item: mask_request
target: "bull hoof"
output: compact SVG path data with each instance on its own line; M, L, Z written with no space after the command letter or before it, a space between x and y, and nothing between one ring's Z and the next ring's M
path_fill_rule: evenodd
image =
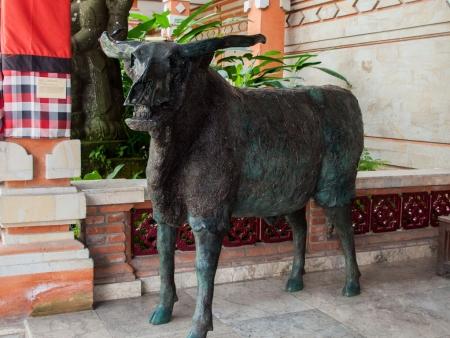
M159 325L167 323L171 320L172 314L172 308L165 307L161 305L158 305L152 314L150 318L150 323L154 325Z
M347 282L342 291L343 296L350 297L359 295L361 292L359 283L355 282Z
M193 332L195 331L191 330L188 335L187 338L206 338L207 336L207 331L203 333Z
M303 283L302 279L300 279L290 278L287 282L286 287L286 291L289 292L297 292L302 290L304 286Z

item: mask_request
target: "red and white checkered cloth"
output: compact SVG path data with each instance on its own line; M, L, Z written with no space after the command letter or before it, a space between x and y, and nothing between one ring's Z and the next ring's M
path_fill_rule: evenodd
M5 123L4 128L6 137L52 138L66 137L70 137L71 101L70 74L37 72L26 72L7 70L3 70L3 86L4 108ZM40 78L58 78L66 80L66 99L37 98L37 79Z
M3 140L4 136L4 109L3 90L3 75L1 71L1 66L0 67L0 140Z

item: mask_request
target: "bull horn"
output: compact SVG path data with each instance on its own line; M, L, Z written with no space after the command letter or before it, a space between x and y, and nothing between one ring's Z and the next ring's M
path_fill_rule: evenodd
M216 50L233 47L249 47L254 45L258 43L266 43L266 37L260 33L255 35L244 36L242 35L231 35L219 38L214 38L203 40L182 45L182 51L184 55L190 57L194 57L214 53Z
M108 32L103 32L99 40L101 48L106 55L111 58L126 59L130 59L133 52L141 45L141 41L117 41L111 38Z

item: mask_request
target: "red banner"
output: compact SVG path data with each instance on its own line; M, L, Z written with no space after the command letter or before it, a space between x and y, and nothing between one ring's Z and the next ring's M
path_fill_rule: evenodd
M6 137L57 138L56 137L70 137L70 121L71 101L70 84L71 50L70 40L71 36L71 17L69 0L1 0L0 45L2 56L2 67L3 83L2 90L4 102L4 132Z

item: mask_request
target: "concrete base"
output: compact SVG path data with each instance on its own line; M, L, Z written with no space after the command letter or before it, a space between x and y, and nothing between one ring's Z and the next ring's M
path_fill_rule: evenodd
M78 247L74 245L75 249L63 251L49 251L18 253L8 252L3 246L0 258L0 318L25 315L35 316L91 309L93 301L93 261L89 257L88 249L78 248L83 246L78 241ZM46 247L44 242L40 244L49 250L53 247L50 241Z
M136 281L117 283L106 284L94 285L94 302L113 300L128 298L140 297L142 294L142 284L140 280L134 280Z
M286 256L282 257L274 257L273 261L259 263L256 257L254 263L247 260L241 262L237 261L233 266L219 266L215 278L215 283L220 284L280 276L289 272L292 265L292 256ZM414 259L431 257L435 255L436 247L436 240L424 240L413 243L408 243L409 246L399 243L390 247L381 248L357 252L357 259L360 266L383 262L394 263ZM306 272L322 271L343 268L345 264L344 257L341 252L328 253L326 252L320 252L319 254L307 255L305 268ZM196 274L194 268L189 271L184 271L176 272L175 277L175 282L178 289L195 287L197 284ZM141 278L143 293L159 292L160 286L160 280L159 275Z

